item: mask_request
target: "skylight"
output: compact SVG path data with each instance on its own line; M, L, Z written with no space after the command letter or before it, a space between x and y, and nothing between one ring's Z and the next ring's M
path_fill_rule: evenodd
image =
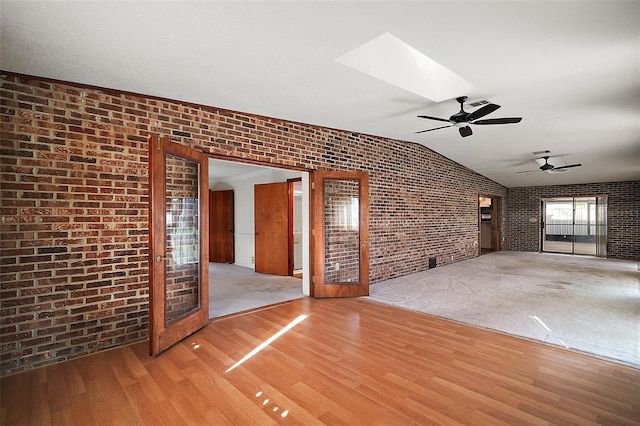
M378 79L436 102L443 101L467 94L476 88L472 84L450 70L394 36L388 32L335 59L337 62Z

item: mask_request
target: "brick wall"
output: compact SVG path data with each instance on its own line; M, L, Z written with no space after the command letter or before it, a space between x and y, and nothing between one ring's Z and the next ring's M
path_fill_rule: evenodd
M609 258L640 259L640 181L600 183L577 185L509 188L508 193L507 233L508 237L505 246L506 250L533 251L539 251L541 237L540 233L541 199L553 197L574 197L604 195L608 195L608 208L607 213L608 225L607 229L608 235L607 252Z
M502 196L502 212L506 211L506 188L420 145L383 138L128 93L3 73L0 110L2 117L2 219L0 231L2 299L0 332L2 341L1 372L5 374L147 338L148 328L148 179L147 138L152 133L169 136L179 131L172 139L210 154L299 169L368 170L370 185L370 279L371 283L427 269L429 257L436 257L439 265L477 256L478 194Z

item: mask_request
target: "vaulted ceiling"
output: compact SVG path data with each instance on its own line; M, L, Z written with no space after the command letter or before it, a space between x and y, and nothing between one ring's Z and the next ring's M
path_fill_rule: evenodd
M0 69L9 71L141 93L419 143L508 187L616 181L640 179L640 2L596 1L468 1L268 1L80 2L76 1L30 2L0 1ZM387 32L467 80L475 87L438 102L350 68L335 59ZM418 118L419 114L447 118L460 109L454 96L467 95L470 102L484 100L503 106L484 118L523 117L521 124L473 126L474 135L462 138L455 127L422 133L414 132L447 124ZM539 168L534 152L547 150L556 166L578 163L583 164L565 173L517 173ZM390 71L411 71L390 59Z

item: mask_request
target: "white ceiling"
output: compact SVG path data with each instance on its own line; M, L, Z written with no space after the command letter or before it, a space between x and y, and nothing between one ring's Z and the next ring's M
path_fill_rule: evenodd
M322 1L78 2L15 2L1 0L0 68L4 70L124 90L420 143L508 187L597 182L640 179L640 2L592 1L500 1L409 1ZM523 116L521 124L473 127L475 135L462 139L455 127L419 134L413 132L439 126L438 122L416 118L420 114L447 118L459 109L454 99L437 103L364 74L335 61L338 57L387 32L461 76L478 89L468 94L470 102L485 99L503 107L485 118ZM551 150L551 157L561 157L568 163L584 164L565 173L515 173L538 168L531 151Z

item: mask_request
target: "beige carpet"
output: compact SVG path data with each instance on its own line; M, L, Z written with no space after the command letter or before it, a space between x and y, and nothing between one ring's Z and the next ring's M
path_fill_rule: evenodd
M213 263L209 264L209 318L213 318L249 310L273 304L304 297L302 293L302 279L288 276L279 276L256 273L252 269L231 264Z
M496 330L584 352L640 368L640 291L638 263L633 261L599 259L591 257L523 252L500 251L473 259L370 285L370 299L482 327Z

